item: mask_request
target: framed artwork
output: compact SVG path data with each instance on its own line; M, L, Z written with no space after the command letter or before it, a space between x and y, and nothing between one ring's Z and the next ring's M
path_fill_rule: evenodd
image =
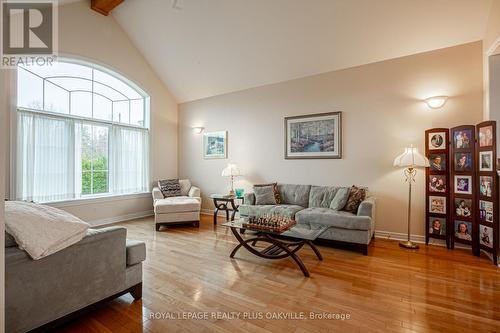
M464 129L462 130L458 130L454 132L453 139L454 148L457 149L470 149L474 143L471 139L472 137L472 130L468 129Z
M489 125L489 126L480 127L479 130L479 146L481 147L485 147L492 146L493 144L493 126Z
M493 247L493 228L487 226L481 225L480 224L479 229L480 236L479 238L480 244L488 247L491 248Z
M206 159L223 159L227 158L227 131L218 131L216 132L212 132L204 133L203 138L203 157Z
M429 175L429 180L428 178L429 184L429 191L432 192L441 193L445 193L447 184L446 183L446 176L444 175Z
M480 171L493 171L493 151L480 151L479 154L479 165Z
M428 225L429 229L429 234L434 235L446 235L446 219L444 218L433 217L429 217Z
M480 176L480 195L486 197L492 197L493 177L489 176Z
M454 188L454 192L457 194L472 194L472 176L455 175L454 182L455 187Z
M285 129L285 144L285 159L340 159L342 156L342 135L341 112L326 113L306 115L301 116L285 117L284 123Z
M429 133L429 150L439 150L446 149L446 139L445 141L446 133L444 132L439 132L437 133Z
M461 240L470 241L472 241L472 234L471 236L472 230L472 224L473 223L464 221L456 220L454 224L455 224L455 237Z
M446 171L446 154L430 154L429 157L430 167L432 171Z
M479 201L479 216L481 221L483 221L493 223L494 219L493 218L493 203L488 201L480 200Z
M462 152L458 153L454 153L454 161L455 171L472 171L472 153L468 152L460 153Z
M429 212L432 213L442 214L446 214L446 197L438 196L429 196Z
M457 217L471 217L472 213L472 199L455 198L455 213Z

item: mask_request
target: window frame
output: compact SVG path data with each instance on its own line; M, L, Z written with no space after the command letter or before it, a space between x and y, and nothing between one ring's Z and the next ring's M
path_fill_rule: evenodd
M89 194L75 193L77 197L70 199L39 202L57 207L74 206L114 201L148 197L150 194L151 184L149 180L147 186L148 191L142 191L126 193L116 193L110 192L109 183L110 174L109 157L110 150L109 136L112 126L116 126L126 128L131 128L146 132L151 144L151 140L150 117L151 119L150 95L142 88L134 82L126 77L117 70L91 61L63 57L59 57L57 62L64 62L88 67L105 73L121 81L139 94L142 98L129 99L129 101L136 100L143 100L143 126L130 124L130 112L129 115L129 123L123 123L113 120L113 108L111 114L111 120L99 119L71 114L71 98L68 100L68 114L17 106L17 97L18 93L17 88L18 75L17 69L11 72L11 90L14 92L11 94L10 141L10 190L9 195L11 199L15 199L16 193L16 172L17 150L17 115L18 111L30 112L44 114L54 117L59 117L67 119L74 119L91 125L104 126L108 128L108 169L107 173L108 183L108 192L104 193ZM151 145L149 145L147 172L151 176ZM45 81L42 77L43 83L45 87ZM96 92L88 92L93 94ZM45 93L43 97L45 100Z

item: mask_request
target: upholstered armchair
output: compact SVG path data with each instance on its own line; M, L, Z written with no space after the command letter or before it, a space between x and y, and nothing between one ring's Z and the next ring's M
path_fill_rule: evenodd
M161 226L185 224L192 224L199 227L201 204L200 188L192 186L189 179L183 179L179 181L181 188L181 196L178 196L165 198L158 187L154 187L152 192L155 218L155 227L156 231L159 231Z

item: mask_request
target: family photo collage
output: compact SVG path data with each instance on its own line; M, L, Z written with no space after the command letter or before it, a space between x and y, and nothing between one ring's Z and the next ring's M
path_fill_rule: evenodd
M430 165L426 171L426 245L431 237L445 240L447 247L453 249L456 242L471 246L473 254L479 256L482 250L491 254L496 265L498 242L498 223L496 158L496 122L484 122L474 126L461 126L450 129L442 128L431 129L426 131L426 152Z

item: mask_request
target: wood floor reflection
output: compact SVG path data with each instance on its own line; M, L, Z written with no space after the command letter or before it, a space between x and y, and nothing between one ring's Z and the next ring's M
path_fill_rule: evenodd
M242 249L232 261L228 256L237 242L229 230L219 225L213 226L211 216L203 216L199 229L191 227L178 227L155 232L152 217L119 224L128 228L128 237L145 241L147 245L147 258L144 264L143 300L135 303L129 294L113 301L61 328L61 332L312 332L500 332L500 268L494 267L486 257L476 258L460 248L452 251L436 246L422 247L417 251L401 250L395 241L374 239L368 257L355 252L320 246L325 261L319 262L310 248L301 249L301 257L311 273L311 278L305 278L295 264L289 259L269 261L256 257ZM335 313L351 317L343 320L329 319L309 319L311 313L318 316ZM202 316L207 313L221 318L186 319L194 315ZM228 319L231 313L241 319ZM307 319L296 318L302 313Z

